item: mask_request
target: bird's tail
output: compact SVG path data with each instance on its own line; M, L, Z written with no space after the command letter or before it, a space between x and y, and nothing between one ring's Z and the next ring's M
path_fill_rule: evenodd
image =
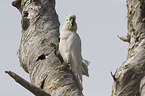
M84 59L82 61L82 74L87 76L88 77L89 77L88 66L90 63L90 62Z

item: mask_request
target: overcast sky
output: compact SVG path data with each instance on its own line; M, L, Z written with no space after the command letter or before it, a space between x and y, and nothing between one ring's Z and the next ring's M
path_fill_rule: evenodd
M89 70L90 76L89 78L84 76L83 79L83 84L84 88L83 92L85 96L111 96L112 87L113 83L113 80L110 74L111 70L114 73L116 69L120 67L122 63L126 60L128 47L128 44L118 39L116 35L125 36L127 33L127 20L126 15L127 17L126 0L56 0L56 10L58 14L61 25L60 28L64 23L66 17L70 14L75 14L77 17L78 31L77 31L81 38L82 42L82 53L83 57L91 62L89 66ZM18 84L10 77L3 71L10 70L16 73L24 78L29 81L29 76L20 66L18 58L16 54L19 47L21 35L21 16L19 12L16 8L11 6L12 0L1 0L0 5L0 29L1 27L0 34L0 59L1 57L0 64L0 95L3 96L34 96L34 95Z

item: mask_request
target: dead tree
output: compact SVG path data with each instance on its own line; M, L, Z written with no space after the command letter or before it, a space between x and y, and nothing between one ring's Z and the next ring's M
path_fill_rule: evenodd
M21 41L18 52L21 67L29 74L30 78L31 84L28 82L22 79L21 77L10 71L6 71L6 74L7 73L23 86L37 96L83 96L82 92L77 85L76 81L71 71L68 67L67 64L62 64L62 60L59 55L58 57L56 54L57 49L59 40L59 27L60 25L58 20L58 16L55 10L55 0L15 0L17 1L13 1L12 5L16 7L20 12L22 16L21 24L22 26L21 37Z
M116 72L113 76L113 73L112 75L114 79L114 82L112 90L112 96L145 96L145 0L127 0L127 8L128 12L127 16L128 20L128 32L127 36L123 37L118 37L122 40L129 43L128 54L127 59Z

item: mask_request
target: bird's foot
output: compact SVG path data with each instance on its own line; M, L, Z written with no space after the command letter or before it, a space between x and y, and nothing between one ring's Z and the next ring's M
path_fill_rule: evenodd
M63 62L63 63L66 67L70 68L70 63Z

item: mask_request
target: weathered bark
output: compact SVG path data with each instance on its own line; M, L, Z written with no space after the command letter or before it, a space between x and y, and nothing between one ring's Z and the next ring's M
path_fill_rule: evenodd
M81 96L82 92L78 87L72 73L66 64L62 64L60 60L55 54L58 45L57 45L59 41L59 25L58 17L55 10L55 0L17 0L12 3L21 13L22 15L22 22L21 20L22 28L22 32L21 41L18 52L19 56L20 63L23 68L30 76L30 80L32 84L44 90L52 96Z
M123 38L121 37L122 40L125 41L129 42L129 46L127 59L122 65L116 72L114 77L115 79L112 90L112 96L145 96L145 75L145 0L127 0L127 5L128 13L127 18L128 16L128 31L129 31L127 36Z

